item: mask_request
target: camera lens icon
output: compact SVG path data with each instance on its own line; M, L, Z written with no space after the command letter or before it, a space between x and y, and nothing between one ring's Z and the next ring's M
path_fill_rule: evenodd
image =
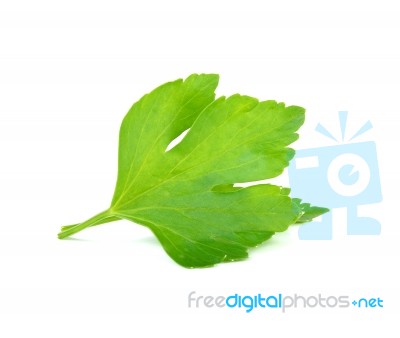
M331 187L338 195L347 196L349 197L359 195L367 188L370 181L371 175L368 163L363 158L356 154L347 153L337 156L329 165L327 175L328 182Z

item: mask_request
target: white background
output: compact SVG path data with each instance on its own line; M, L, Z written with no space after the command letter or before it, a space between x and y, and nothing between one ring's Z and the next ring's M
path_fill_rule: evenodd
M398 223L399 187L398 165L400 50L398 42L399 14L389 1L305 2L207 2L150 1L141 6L116 1L111 8L106 2L67 1L1 2L0 9L0 337L147 337L164 334L170 336L294 336L323 337L380 335L383 329L389 337L399 336L400 330L395 321L398 317L400 297L398 270L400 228ZM104 225L79 233L74 240L59 241L56 236L61 225L79 222L108 207L116 178L118 129L123 117L133 102L158 85L195 72L212 72L222 75L217 95L229 95L237 92L303 106L307 109L307 121L301 132L302 140L296 144L297 148L331 144L312 130L319 121L338 135L337 110L349 110L349 130L353 132L369 119L375 128L359 140L376 140L384 202L362 211L380 220L383 229L380 236L347 236L343 209L335 213L334 239L330 241L299 241L296 227L251 252L251 258L243 262L221 265L210 269L188 270L175 265L146 228L124 221ZM247 314L243 311L224 309L188 309L187 296L191 290L203 295L294 293L380 297L384 299L384 309L317 309L295 310L283 315L277 311L257 311Z

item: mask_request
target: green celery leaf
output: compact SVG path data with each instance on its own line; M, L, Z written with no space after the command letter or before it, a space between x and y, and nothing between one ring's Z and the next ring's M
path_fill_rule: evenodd
M82 223L63 227L58 238L64 238L91 226L122 219L126 219L148 227L153 232L172 259L186 267L206 267L222 262L240 260L248 257L248 249L268 240L274 233L286 230L291 224L307 222L329 210L313 206L289 197L289 189L267 184L259 184L244 188L235 187L233 184L268 179L280 175L294 155L294 150L286 147L298 138L297 130L304 123L304 109L296 106L285 107L283 103L272 101L259 101L252 97L237 95L215 99L214 91L218 83L218 75L193 74L184 81L180 80L164 84L145 96L132 106L122 123L120 132L118 180L110 208ZM189 129L187 135L173 148L167 151L168 145L183 132Z

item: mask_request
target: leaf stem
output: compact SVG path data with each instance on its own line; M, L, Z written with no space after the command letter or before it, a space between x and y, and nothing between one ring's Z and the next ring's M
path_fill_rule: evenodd
M98 224L104 223L106 222L105 220L109 218L113 218L115 216L108 210L106 210L102 212L81 223L62 229L62 231L58 234L58 238L61 239L68 237L74 234L79 232L88 227Z

